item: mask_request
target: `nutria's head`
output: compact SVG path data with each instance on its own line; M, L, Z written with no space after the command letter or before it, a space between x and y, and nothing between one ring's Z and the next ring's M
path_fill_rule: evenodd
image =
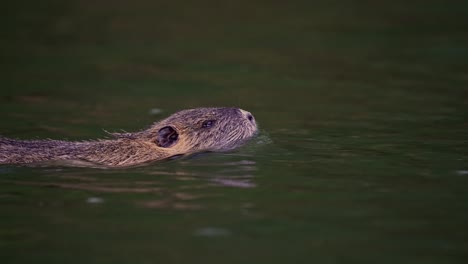
M161 121L155 123L147 130L143 131L145 137L157 146L172 153L181 154L188 154L197 152L212 151L227 151L235 148L254 136L257 132L257 125L252 114L246 111L236 108L199 108L195 109L184 110L176 113Z

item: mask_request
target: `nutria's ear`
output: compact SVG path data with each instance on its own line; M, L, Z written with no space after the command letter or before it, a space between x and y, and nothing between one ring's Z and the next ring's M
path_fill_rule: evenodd
M172 146L177 142L178 138L178 134L176 130L172 127L171 126L168 126L161 128L158 132L156 140L156 143L159 147L168 148Z

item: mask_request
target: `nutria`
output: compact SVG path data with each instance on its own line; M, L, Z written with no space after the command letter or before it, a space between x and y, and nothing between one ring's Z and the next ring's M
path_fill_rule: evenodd
M200 152L229 151L241 145L257 133L257 126L253 117L249 112L236 108L198 108L196 109L182 110L152 125L148 129L132 133L110 133L113 138L88 141L74 142L58 140L19 140L0 137L0 164L26 164L46 162L56 162L68 164L76 164L82 162L105 167L126 167L166 159L177 156Z

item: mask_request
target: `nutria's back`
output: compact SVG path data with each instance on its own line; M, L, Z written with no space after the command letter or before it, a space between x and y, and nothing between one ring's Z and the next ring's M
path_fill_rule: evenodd
M133 166L148 162L160 160L175 156L210 151L227 151L236 148L254 136L257 132L257 126L253 117L249 112L236 108L197 108L178 112L161 121L155 123L148 129L132 133L113 133L114 138L102 140L75 142L56 140L18 140L0 137L0 164L24 164L51 161L80 161L108 167L118 167Z

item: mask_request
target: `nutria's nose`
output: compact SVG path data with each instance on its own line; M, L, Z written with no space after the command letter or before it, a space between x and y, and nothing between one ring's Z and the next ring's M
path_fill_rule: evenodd
M241 109L239 109L244 116L252 123L255 123L253 115L251 113Z

